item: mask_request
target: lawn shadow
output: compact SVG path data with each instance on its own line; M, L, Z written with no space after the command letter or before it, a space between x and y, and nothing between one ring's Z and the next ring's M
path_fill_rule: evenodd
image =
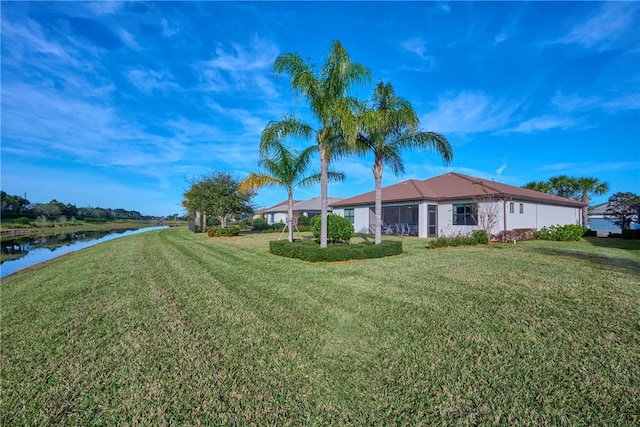
M532 248L532 250L541 254L548 255L573 258L593 265L597 268L604 269L610 269L612 268L629 274L640 275L640 260L624 258L580 251L578 250L550 248ZM616 247L614 246L605 246L608 247Z

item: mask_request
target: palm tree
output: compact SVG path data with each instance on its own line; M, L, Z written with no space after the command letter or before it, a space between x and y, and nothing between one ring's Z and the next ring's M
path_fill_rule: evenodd
M240 190L254 192L266 186L279 186L286 189L288 200L288 242L293 242L294 213L293 208L293 192L296 187L302 187L317 183L320 179L320 175L316 174L304 177L304 175L316 150L316 146L311 146L305 149L299 154L294 153L284 146L272 129L282 126L281 122L270 122L263 132L261 143L261 164L265 172L253 172L241 183ZM328 177L333 180L343 180L344 174L328 171ZM266 157L269 153L274 157Z
M332 157L339 155L346 145L355 146L356 132L355 120L350 108L352 101L346 94L354 84L370 81L370 73L367 68L360 64L352 62L340 42L336 40L332 44L330 54L318 73L314 66L304 61L300 55L293 53L286 53L277 57L274 63L274 72L278 75L289 74L291 87L295 94L300 94L306 98L313 113L319 122L319 128L314 130L305 125L310 134L314 131L321 164L321 226L320 247L327 248L327 211L328 164ZM301 129L292 122L281 127L282 131Z
M589 227L588 218L588 207L590 199L590 194L595 195L602 195L609 191L608 183L599 181L597 178L589 177L584 177L582 178L577 178L577 187L581 196L581 200L585 205L582 209L582 225L587 228Z
M386 84L381 81L376 85L373 96L373 108L369 109L365 105L359 117L359 124L360 128L357 140L357 148L362 152L371 152L374 156L373 172L375 183L375 244L381 244L382 224L382 194L381 187L384 165L388 165L396 175L404 172L404 163L402 157L402 150L408 148L427 149L438 152L446 165L452 160L453 154L452 149L446 137L438 133L419 130L419 120L410 103L403 98L396 96L390 82Z
M524 188L540 192L547 193L552 193L553 189L551 185L548 181L532 181L527 183L522 187Z

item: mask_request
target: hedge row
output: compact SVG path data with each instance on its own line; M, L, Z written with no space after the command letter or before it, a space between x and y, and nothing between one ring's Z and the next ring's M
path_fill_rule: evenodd
M223 228L219 226L214 227L210 227L206 230L209 237L227 237L238 236L240 232L241 228L236 226Z
M458 235L451 237L439 237L435 239L430 241L426 247L430 249L444 247L467 245L488 244L489 242L489 238L487 234L484 230L473 230L469 236Z
M359 259L381 258L388 256L398 255L402 253L402 241L383 241L378 245L369 242L354 244L331 244L326 248L321 248L316 240L307 240L305 241L297 240L291 243L286 240L269 241L269 247L272 254L286 257L299 259L312 262L322 262L345 261Z
M582 238L586 231L586 229L580 225L573 224L561 225L552 225L548 227L542 227L538 234L538 238L542 240L567 241L578 241Z

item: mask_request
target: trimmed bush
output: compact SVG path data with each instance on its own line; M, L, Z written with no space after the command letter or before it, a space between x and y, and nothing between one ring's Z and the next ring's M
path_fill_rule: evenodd
M207 229L207 233L209 237L227 237L238 236L240 232L240 227L234 226L225 228L218 226L215 227L211 227Z
M579 241L585 233L586 229L580 225L572 224L568 224L563 226L557 225L548 227L542 227L538 234L539 239L543 240L566 241Z
M306 240L306 241L297 240L291 243L286 240L269 241L270 252L275 255L299 259L312 262L327 262L344 261L360 259L382 258L388 256L398 255L402 253L402 241L383 241L378 245L369 242L354 244L339 243L337 244L331 244L326 248L320 248L319 244L315 241Z
M518 228L520 229L507 230L507 232L502 231L496 235L491 237L492 239L499 242L510 241L516 240L517 241L530 240L534 240L538 238L538 231L534 228Z
M433 249L434 248L457 246L467 245L488 244L489 242L489 238L487 234L484 230L473 230L469 236L464 236L460 234L452 237L439 237L429 242L427 248Z
M348 242L354 233L354 228L352 223L345 218L339 215L330 213L327 218L327 239L331 242ZM316 239L320 239L321 217L319 214L311 219L312 233Z

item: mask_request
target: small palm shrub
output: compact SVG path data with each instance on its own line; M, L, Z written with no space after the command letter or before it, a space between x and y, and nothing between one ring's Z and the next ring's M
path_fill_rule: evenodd
M348 242L354 233L354 228L350 221L340 215L334 214L328 214L327 219L327 239L331 242ZM320 239L321 216L317 215L311 219L312 233L316 239Z
M538 238L543 240L566 241L577 241L581 239L587 230L580 225L572 224L568 224L563 226L557 225L548 227L542 227L538 234Z

